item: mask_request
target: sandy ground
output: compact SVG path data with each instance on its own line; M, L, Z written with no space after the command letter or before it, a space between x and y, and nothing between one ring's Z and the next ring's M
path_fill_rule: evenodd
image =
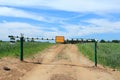
M42 54L38 54L33 57L32 59L28 59L23 62L17 61L10 62L11 60L7 62L9 63L2 63L4 62L8 60L9 59L1 59L0 64L3 64L1 65L0 66L0 80L120 80L120 72L116 71L112 71L112 69L101 67L103 66L98 65L98 67L94 67L94 63L89 60L81 54L80 53L77 48L78 47L72 44L68 44L64 45L65 44L58 44L60 45L56 45L42 52ZM12 70L8 71L3 70L4 65L5 66L7 66L11 68L11 69ZM11 66L10 64L11 62Z
M0 80L20 80L20 76L21 77L26 73L31 70L34 66L34 64L29 63L25 63L18 60L20 59L12 58L2 58L4 59L0 59ZM11 70L4 70L4 67L7 67Z

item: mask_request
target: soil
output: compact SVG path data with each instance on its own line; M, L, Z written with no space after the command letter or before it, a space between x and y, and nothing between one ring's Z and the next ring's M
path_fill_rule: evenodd
M72 44L58 44L54 46L53 46L48 49L44 50L43 52L32 57L33 58L26 59L22 62L15 58L4 58L0 59L0 80L120 80L120 72L116 70L114 71L113 69L107 68L102 67L104 66L98 65L98 67L95 67L93 62L92 62L84 56L79 52L76 45ZM10 69L11 70L5 70L4 68L6 67Z

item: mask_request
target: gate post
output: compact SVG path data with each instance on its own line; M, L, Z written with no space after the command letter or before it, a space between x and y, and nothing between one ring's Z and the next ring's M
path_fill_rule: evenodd
M22 35L20 38L20 61L23 61L23 41L24 37Z
M95 49L94 55L95 65L97 68L97 41L95 41L94 49L95 47L94 51Z

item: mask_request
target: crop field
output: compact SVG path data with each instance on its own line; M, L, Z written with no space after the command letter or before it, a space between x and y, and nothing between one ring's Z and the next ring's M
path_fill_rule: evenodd
M108 66L112 68L119 69L120 71L120 43L98 43L97 50L98 63L104 65L104 66ZM94 61L94 43L85 43L81 44L77 44L80 51L91 60Z
M20 53L20 43L18 42L14 44L10 44L9 42L0 42L0 58L3 57L9 56L12 57L19 57ZM25 57L29 57L33 55L38 52L39 52L52 45L54 45L50 43L46 43L34 42L25 42L24 45L24 55Z

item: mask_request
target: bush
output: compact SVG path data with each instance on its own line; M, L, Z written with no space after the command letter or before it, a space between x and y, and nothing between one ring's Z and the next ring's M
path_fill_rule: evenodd
M3 41L1 40L0 40L1 43Z
M120 41L118 40L112 40L113 43L119 43Z
M100 42L101 43L105 43L106 42L103 38Z

